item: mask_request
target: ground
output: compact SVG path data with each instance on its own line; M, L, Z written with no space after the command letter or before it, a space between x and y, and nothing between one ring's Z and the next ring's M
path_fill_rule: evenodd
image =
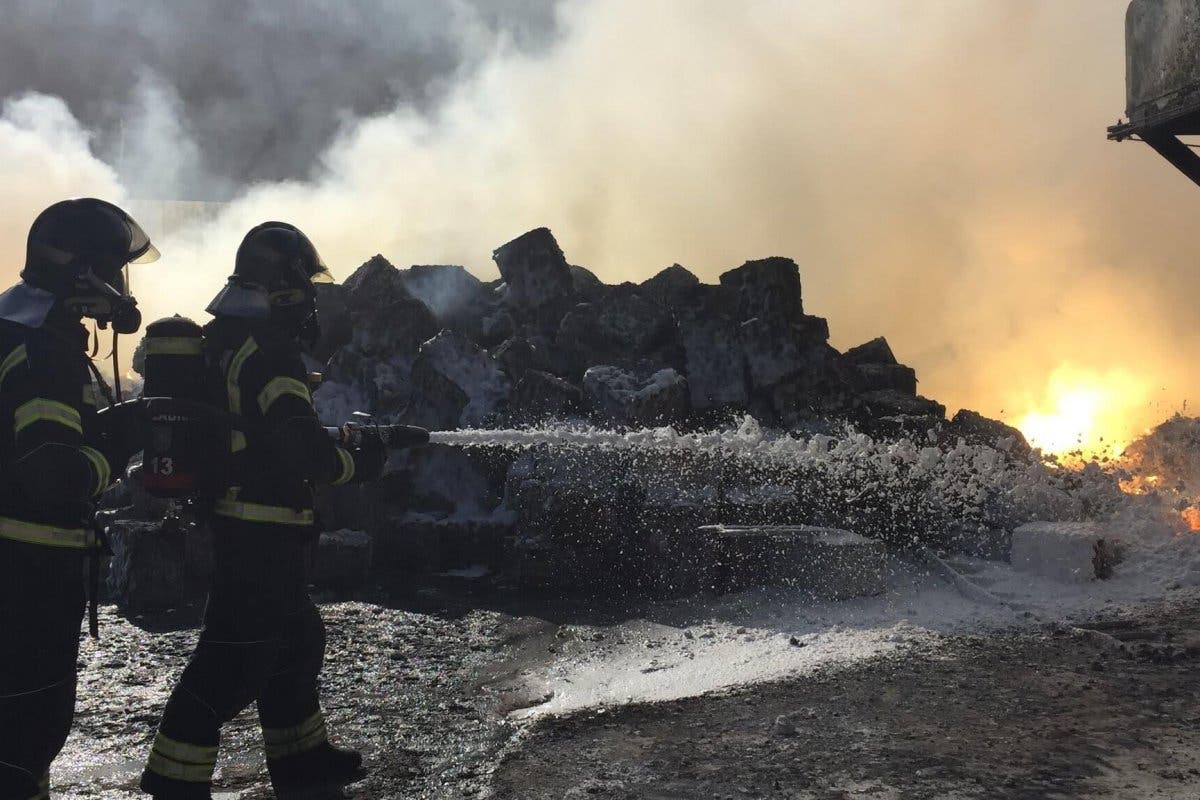
M860 612L831 621L834 605L819 606L800 622L794 607L769 594L693 604L594 611L530 597L477 596L437 585L375 602L324 603L330 642L324 694L333 730L366 751L371 777L345 791L348 798L999 798L1172 798L1200 796L1200 723L1195 676L1200 656L1200 597L1186 590L1157 601L1107 606L1063 622L1025 611L943 631L913 624L913 605L889 601L901 621L870 639L864 631L878 620ZM105 608L101 639L82 648L79 711L74 732L52 775L58 797L131 798L162 704L195 639L194 609L131 621ZM225 731L217 797L270 798L252 711L245 713ZM744 665L722 676L714 661ZM775 631L741 623L776 619ZM601 688L588 676L606 670L611 673ZM738 663L729 648L741 648L749 657Z
M506 755L491 782L498 798L877 798L1174 798L1200 796L1200 734L1195 672L1200 649L1189 639L1200 620L1200 608L1191 606L1148 608L1131 617L1096 624L1110 635L1136 644L1129 652L1104 637L1041 627L986 636L947 636L846 667L832 665L804 678L777 681L705 697L579 713L540 724Z

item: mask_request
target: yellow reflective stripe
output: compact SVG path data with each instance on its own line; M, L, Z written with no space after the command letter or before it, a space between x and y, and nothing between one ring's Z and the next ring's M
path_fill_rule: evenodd
M203 351L203 344L201 339L196 337L156 337L146 336L145 341L145 355L201 355Z
M247 447L247 443L245 435L242 431L236 430L231 430L231 451L235 453L245 449Z
M352 479L355 473L355 463L352 454L344 448L339 447L335 448L341 464L341 474L333 481L332 485L341 485L346 483Z
M86 529L70 529L0 517L0 538L28 544L65 548L85 549L94 545L94 533Z
M263 728L266 758L274 759L299 754L312 749L327 741L327 732L325 720L322 713L318 711L312 716L298 725L285 728Z
M217 758L218 748L214 746L193 745L172 739L159 732L156 736L147 765L150 770L165 777L188 782L205 783L211 782Z
M218 752L218 747L214 745L196 745L172 739L158 731L152 747L153 751L161 754L172 760L180 763L199 764L215 763Z
M86 446L81 448L81 451L89 461L97 478L97 482L94 494L99 494L110 484L111 472L110 466L106 458L103 454L91 447Z
M277 376L270 380L257 397L261 413L266 414L273 402L284 395L293 395L298 397L306 403L311 403L311 397L307 385L301 381L287 376Z
M241 414L241 395L239 382L241 370L245 362L259 348L253 337L248 337L231 360L227 375L227 389L230 411L235 414Z
M27 361L27 351L25 345L22 344L12 350L0 363L0 386L13 368Z
M76 432L82 434L82 424L79 412L67 404L57 401L39 397L26 402L14 412L14 432L18 433L28 426L40 421L56 422L70 428Z
M314 513L311 509L299 510L288 507L273 506L239 501L226 498L217 501L213 510L218 515L252 522L271 523L289 525L310 526L315 522Z
M147 768L151 771L166 778L192 783L210 783L215 769L215 765L199 764L181 764L167 758L156 751L152 751L147 762Z

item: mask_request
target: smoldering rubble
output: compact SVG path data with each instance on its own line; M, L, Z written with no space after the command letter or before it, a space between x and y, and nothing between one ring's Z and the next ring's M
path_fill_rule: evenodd
M677 263L640 284L606 285L585 268L570 263L549 230L541 227L500 246L493 254L502 278L485 283L459 265L419 265L400 270L382 256L372 257L341 284L319 287L323 337L311 351L311 366L325 374L314 400L326 424L336 425L365 410L379 421L419 425L435 431L434 445L393 454L387 476L372 485L330 488L320 495L322 534L315 583L343 592L402 573L486 575L528 586L604 595L617 583L624 592L675 596L737 584L712 525L820 525L847 530L894 547L930 547L1007 558L1013 531L1025 522L1111 514L1131 502L1109 471L1081 474L1042 462L1016 429L964 409L948 420L943 405L919 394L916 372L899 361L883 336L840 353L829 342L829 322L804 308L799 266L786 256L747 261L708 285ZM141 493L134 475L106 501L117 509L108 586L112 598L134 609L169 606L202 595L207 566L205 532L185 510Z

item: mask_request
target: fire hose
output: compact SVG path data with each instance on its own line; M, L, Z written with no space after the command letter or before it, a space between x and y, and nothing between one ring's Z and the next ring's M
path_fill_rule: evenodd
M396 424L380 425L374 422L372 416L363 412L353 412L351 420L338 427L325 427L326 432L340 444L347 447L357 447L367 442L375 441L390 449L400 449L427 444L430 438L430 432L422 427Z

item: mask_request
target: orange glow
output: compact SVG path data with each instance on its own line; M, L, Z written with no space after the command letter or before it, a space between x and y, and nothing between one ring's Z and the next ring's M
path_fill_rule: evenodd
M1181 512L1181 516L1187 524L1190 530L1194 532L1200 532L1200 507L1194 506L1189 506Z
M1135 474L1127 479L1119 482L1119 486L1122 491L1129 494L1136 494L1143 495L1158 490L1161 478L1157 475L1145 476Z
M1029 410L1017 418L1015 423L1032 445L1048 455L1083 461L1117 456L1139 433L1139 418L1144 415L1150 388L1144 379L1120 370L1113 370L1102 374L1065 365L1052 374L1039 401L1031 402Z

